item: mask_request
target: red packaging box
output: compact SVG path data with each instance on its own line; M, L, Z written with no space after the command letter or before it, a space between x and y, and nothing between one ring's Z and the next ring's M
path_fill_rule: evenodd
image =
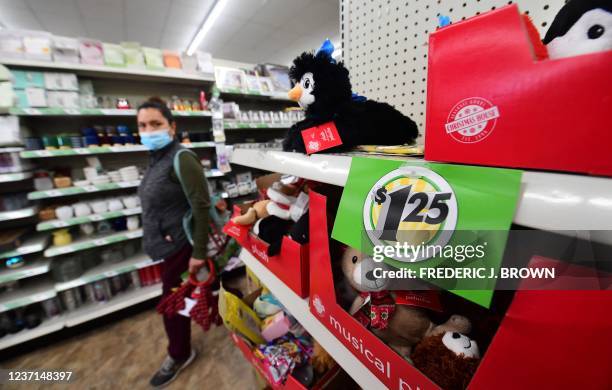
M292 376L289 376L284 384L275 384L267 371L263 365L253 354L250 345L242 338L235 333L231 333L230 337L242 352L244 356L257 370L266 380L272 389L277 390L281 389L286 390L306 390L308 389ZM340 369L338 365L328 371L314 386L310 387L311 390L319 390L335 386L330 386L332 382L336 382L341 379L339 377Z
M254 234L250 232L251 225L247 226L235 224L231 220L222 228L226 234L236 239L239 244L249 252L298 295L303 298L307 297L309 293L309 244L301 245L287 236L284 237L281 246L281 250L279 254L275 256L268 256L267 252L269 244L260 239ZM240 215L242 211L240 207L234 206L234 216Z
M612 317L608 314L612 306L612 291L554 291L523 290L517 291L469 386L470 389L545 389L575 388L606 389L612 388L612 372L609 368L609 354L612 349ZM408 390L439 389L437 385L401 357L338 305L334 288L326 216L326 198L311 190L310 197L310 260L311 266L310 309L316 318L379 379L390 389ZM543 259L536 259L531 263L541 267ZM544 259L545 261L559 263L554 260Z
M610 152L612 140L608 116L612 105L612 51L603 52L558 59L535 60L534 49L527 32L526 19L519 14L518 6L514 4L443 28L430 35L429 45L425 156L426 160L482 165L576 172L612 176L612 158Z

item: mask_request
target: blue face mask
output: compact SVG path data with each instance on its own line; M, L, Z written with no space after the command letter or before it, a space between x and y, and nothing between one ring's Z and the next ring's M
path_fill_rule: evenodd
M141 143L148 149L152 151L160 149L172 142L172 138L169 134L169 129L163 129L161 130L155 130L157 131L139 133L141 139Z

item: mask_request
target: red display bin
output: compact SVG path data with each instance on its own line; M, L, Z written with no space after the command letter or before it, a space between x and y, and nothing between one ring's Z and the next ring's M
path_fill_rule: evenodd
M425 156L426 160L493 166L564 171L612 176L612 158L610 152L612 141L608 117L612 103L612 51L603 52L558 59L535 60L534 48L527 32L526 19L520 16L518 6L514 4L440 29L430 35L429 45Z
M280 253L275 256L268 256L267 251L269 244L260 239L254 234L250 232L251 226L246 226L235 224L230 220L223 228L224 232L235 239L241 246L247 250L258 260L297 294L303 298L307 297L309 293L309 244L302 245L286 236L283 239ZM240 215L242 211L240 207L234 206L234 216Z
M608 314L612 306L612 291L554 291L523 290L517 291L470 384L469 389L544 389L575 388L612 389L612 372L609 368L609 354L612 349L612 317ZM437 385L401 357L363 326L337 303L334 287L326 217L326 197L311 191L310 196L310 239L311 245L310 310L320 322L390 389L410 390L437 389Z
M235 333L231 333L231 338L241 351L245 357L257 370L266 380L272 389L277 390L281 389L286 390L306 390L308 389L292 376L289 376L284 384L275 384L267 371L259 360L254 356L250 345L242 338ZM320 390L331 387L330 384L335 381L339 380L338 376L340 372L340 367L337 365L328 371L315 385L310 388L312 390Z

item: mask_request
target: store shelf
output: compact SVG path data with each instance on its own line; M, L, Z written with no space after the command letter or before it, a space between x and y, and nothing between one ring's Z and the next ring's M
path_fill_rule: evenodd
M0 212L0 222L20 219L27 218L34 216L38 212L38 208L35 206L17 210Z
M24 329L17 333L4 336L5 337L0 338L0 350L2 350L25 342L34 339L56 332L64 328L66 319L65 315L60 315L46 320L36 327L31 329Z
M142 237L143 233L142 229L131 231L124 231L110 234L105 236L93 238L89 238L77 240L70 244L61 246L52 246L43 252L45 257L52 257L64 254L72 253L125 241Z
M135 181L100 184L81 187L70 187L40 191L36 191L28 193L28 199L33 200L69 196L87 193L92 193L113 190L138 187L140 180Z
M125 116L136 117L136 109L116 109L84 108L18 108L14 107L7 110L6 113L19 116ZM212 115L210 111L171 111L175 117L209 117Z
M114 67L101 65L94 65L75 63L68 63L12 59L7 58L0 61L4 65L11 67L21 67L33 69L50 70L62 70L77 74L79 76L84 76L102 78L118 78L128 80L134 80L181 83L196 84L209 84L215 82L214 75L210 74L192 74L181 71L183 70L168 69L151 70L147 69Z
M206 170L205 172L205 176L208 178L217 177L221 177L225 175L226 174L218 169L212 169L210 170Z
M151 299L160 296L162 292L161 284L154 285L123 292L115 296L109 301L105 303L91 303L83 306L73 311L68 314L65 323L65 327L72 327L89 321Z
M152 265L159 263L161 260L154 261L144 254L138 254L120 262L112 264L105 263L88 270L78 278L68 281L55 284L55 290L59 292L103 279L110 278L117 275L129 272Z
M46 234L36 234L24 240L21 245L18 246L18 248L0 253L0 259L3 259L16 256L21 256L35 253L40 252L44 250L47 244L49 236Z
M10 310L20 307L29 305L33 303L40 302L55 297L57 294L52 282L48 281L44 281L42 282L36 283L30 286L20 286L18 289L0 294L0 312L4 312Z
M24 148L20 146L8 146L4 147L0 147L0 153L5 153L20 152L24 150ZM2 113L2 109L0 109L0 113Z
M582 175L526 171L522 174L522 188L513 222L520 225L545 230L553 230L572 235L579 230L598 231L591 234L593 240L605 243L612 243L612 233L609 229L612 218L612 179ZM293 175L308 179L344 187L349 173L352 157L348 155L318 154L309 156L298 153L244 149L235 149L230 162L254 168ZM390 157L396 160L423 162L424 160L417 158Z
M114 153L145 152L149 150L141 145L131 145L129 146L114 146L102 147L98 146L83 148L60 149L54 150L31 150L23 151L19 154L21 158L41 158L56 157L71 156L92 155ZM183 144L183 146L190 149L197 148L202 148L215 147L217 143L210 141L206 141L204 142L196 142L188 144Z
M306 330L337 362L363 389L383 389L386 387L322 324L316 319L309 309L307 299L302 299L273 274L254 257L247 251L243 249L238 257L246 264L257 277Z
M136 304L155 298L161 295L161 284L134 289L120 293L112 298L109 302L103 303L89 303L71 312L68 312L44 321L37 327L32 329L25 329L15 334L7 335L0 339L0 350L8 348L42 336L56 332L68 327L72 327L106 315L123 309Z
M38 223L36 227L36 231L43 231L72 226L92 222L96 222L109 219L140 214L143 210L139 207L114 211L111 211L99 214L94 214L81 217L76 217L65 220L61 220L57 219Z
M0 174L0 183L14 182L21 181L32 178L33 175L32 172L19 172L17 173L8 173Z
M290 123L253 123L241 122L225 121L224 124L224 130L229 130L252 129L288 129L293 125Z
M6 268L0 272L0 284L8 282L22 279L46 273L49 271L50 260L44 259L35 261L26 263L27 264L15 269Z
M288 92L245 92L239 89L221 89L219 92L223 95L227 95L230 97L246 99L264 99L284 101L295 103L288 98Z

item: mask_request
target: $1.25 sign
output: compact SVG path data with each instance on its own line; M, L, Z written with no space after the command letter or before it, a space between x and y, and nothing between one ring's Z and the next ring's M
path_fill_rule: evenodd
M485 258L480 260L479 266L494 268L499 267L502 260L506 237L514 214L520 187L521 171L506 169L431 163L412 160L407 161L354 157L339 207L332 234L332 238L372 256L375 245L394 246L398 244L439 246L464 244L459 237L458 231L475 231L479 240L489 241ZM396 253L384 261L393 266L414 269L449 265L449 259L425 257L433 252L408 252ZM467 291L458 294L486 306L490 301L490 292ZM490 240L488 232L498 232L495 240ZM459 281L455 287L458 291L465 286ZM469 266L458 262L457 266Z
M377 245L392 245L396 243L412 245L445 245L448 241L455 228L458 214L456 197L450 184L441 176L427 168L418 166L402 166L389 172L377 180L372 186L363 204L363 226L372 244ZM392 257L399 261L413 262L427 259L422 254L417 257L410 257L412 253L403 253L409 257L401 258L399 253Z

